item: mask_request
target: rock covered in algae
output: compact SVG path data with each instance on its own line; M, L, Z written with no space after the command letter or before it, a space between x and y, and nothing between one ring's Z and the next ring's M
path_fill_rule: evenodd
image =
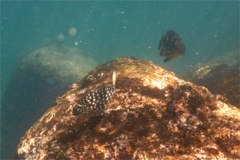
M56 100L56 104L45 113L26 133L22 138L18 146L16 158L27 159L135 159L149 159L153 158L158 159L217 159L240 158L240 110L232 106L222 97L213 95L204 87L198 86L180 79L176 77L173 73L155 65L151 62L144 61L131 58L121 58L97 67L90 72L83 80L78 83L72 85L68 92L67 92ZM117 74L115 90L113 98L109 101L108 108L102 115L93 117L73 115L73 109L78 101L84 97L90 92L94 91L99 87L112 82L111 78L114 70Z
M240 70L239 65L240 67L239 60L240 50L239 50L232 52L222 57L217 57L204 64L200 64L196 65L193 69L186 74L185 79L194 83L198 85L201 85L206 87L214 94L220 94L226 97L232 105L236 106L240 109L240 83L239 85L240 79Z
M55 44L52 44L36 50L21 58L16 65L12 73L8 87L3 97L1 107L1 136L2 151L1 158L6 159L10 159L15 152L17 144L28 128L35 123L48 108L53 105L57 96L62 94L67 91L69 85L83 78L91 69L97 65L96 61L83 55L77 48L71 48Z

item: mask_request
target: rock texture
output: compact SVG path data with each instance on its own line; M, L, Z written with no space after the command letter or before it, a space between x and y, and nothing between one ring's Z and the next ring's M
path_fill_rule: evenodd
M177 78L173 73L155 65L151 62L144 61L131 58L122 58L97 67L90 72L83 80L78 83L72 85L70 89L63 95L56 100L56 104L47 111L26 133L22 138L18 146L17 153L15 158L28 159L134 159L150 159L154 158L161 159L219 159L240 158L240 110L230 105L225 98L211 94L205 87L201 87ZM117 73L116 89L113 97L109 103L108 108L103 115L94 117L80 116L73 115L72 111L76 104L76 101L82 98L89 92L107 83L110 83L113 71Z
M98 64L92 59L84 56L78 49L61 46L62 45L52 44L36 50L21 58L16 65L12 73L8 87L3 97L1 107L1 143L3 147L1 148L2 152L1 158L5 159L9 159L15 152L17 144L28 128L34 124L49 107L53 105L57 96L62 94L67 91L69 85L83 78L91 69Z

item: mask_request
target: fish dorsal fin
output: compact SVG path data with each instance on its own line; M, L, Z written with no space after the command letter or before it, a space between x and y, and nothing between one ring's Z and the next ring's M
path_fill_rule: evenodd
M116 73L117 72L113 71L112 80L113 86L115 90L116 78Z

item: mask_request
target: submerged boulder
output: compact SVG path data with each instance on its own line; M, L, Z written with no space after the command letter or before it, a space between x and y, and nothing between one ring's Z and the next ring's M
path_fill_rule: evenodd
M220 94L224 96L228 99L231 104L239 108L240 108L240 83L239 85L240 79L240 67L239 60L240 50L239 50L232 52L221 57L217 57L204 64L200 64L196 65L193 69L186 74L184 79L185 79L198 85L200 85L204 86L210 90L213 94Z
M234 50L234 51L227 53L226 53L222 56L218 56L213 58L206 63L210 64L224 64L231 67L239 67L240 63L239 59L240 57L240 50Z
M52 44L36 50L21 58L16 65L11 75L8 87L3 97L1 107L1 144L5 147L1 147L2 155L1 155L3 159L9 159L14 153L16 149L16 146L21 138L29 127L34 124L49 107L53 105L57 96L67 91L69 85L83 78L91 69L98 64L93 59L86 57L76 48L71 48L55 44Z
M22 138L18 146L17 153L15 158L24 159L135 159L149 159L153 158L164 159L217 159L240 158L240 110L227 102L225 98L211 94L205 87L198 86L180 79L176 77L173 73L155 65L151 62L129 58L120 58L95 68L81 81L73 84L65 94L57 98L56 104L47 111L26 133ZM112 82L112 73L116 71L116 87L113 98L109 102L107 110L101 115L96 116L80 115L74 115L73 110L81 99L94 92L98 88ZM89 104L96 100L88 98Z

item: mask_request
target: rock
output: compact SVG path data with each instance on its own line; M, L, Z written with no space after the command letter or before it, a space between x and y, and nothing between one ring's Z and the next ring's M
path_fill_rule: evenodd
M223 64L227 65L231 67L239 67L240 50L234 50L234 51L227 53L222 56L219 56L212 59L207 62L209 64Z
M194 83L198 85L201 85L206 87L214 94L220 94L226 97L232 105L236 106L240 109L240 88L239 81L240 77L239 58L240 51L238 50L225 55L226 56L215 58L204 64L200 64L196 65L193 69L186 74L184 78L185 79Z
M1 121L2 147L2 159L9 159L15 152L17 144L28 128L35 123L48 108L48 107L53 105L57 96L62 94L67 91L69 85L83 78L93 67L97 65L93 59L83 56L79 50L74 48L68 48L63 46L52 44L54 45L49 45L32 52L19 60L14 69L10 78L10 82L6 91L3 97L1 115Z
M226 102L225 97L212 95L205 87L198 86L180 79L176 77L173 73L155 65L151 62L129 58L120 58L95 68L81 81L72 85L70 89L56 100L56 104L47 111L26 133L22 138L18 146L17 153L15 158L26 159L132 159L219 159L240 158L240 110ZM107 109L103 115L94 117L73 115L72 113L77 101L85 96L86 94L107 83L111 83L111 79L113 71L117 73L116 89L113 97L110 101Z

